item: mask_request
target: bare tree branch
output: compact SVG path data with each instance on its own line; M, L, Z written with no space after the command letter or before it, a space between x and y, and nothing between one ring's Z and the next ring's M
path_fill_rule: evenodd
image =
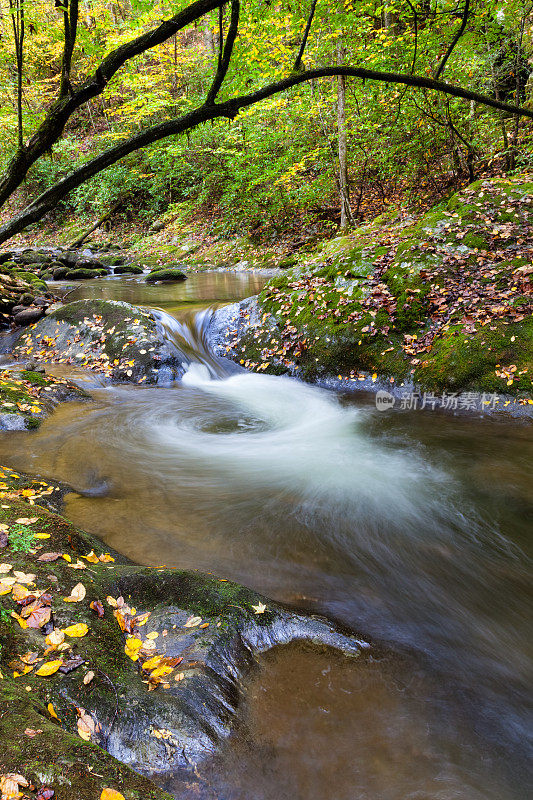
M465 0L465 4L463 12L461 25L455 35L435 74L436 81L440 76L444 69L448 60L465 30L468 21L470 5L470 0Z
M312 0L312 5L308 17L302 40L299 51L293 66L293 71L299 71L301 67L301 63L312 24L317 4L317 0Z
M209 105L214 102L219 91L226 76L230 63L234 45L238 30L240 11L240 0L232 0L230 23L225 43L223 45L222 34L222 27L220 32L219 55L217 70L211 87L207 96L206 103Z
M443 94L477 102L482 105L533 119L533 110L508 104L469 90L422 76L387 73L355 67L338 66L313 69L297 74L292 74L281 80L267 85L254 92L219 103L204 104L195 110L177 119L153 126L107 150L75 170L48 189L0 229L0 243L4 242L30 224L40 220L73 190L98 173L133 152L170 136L182 133L202 123L219 118L234 119L240 110L309 80L340 75L435 90Z

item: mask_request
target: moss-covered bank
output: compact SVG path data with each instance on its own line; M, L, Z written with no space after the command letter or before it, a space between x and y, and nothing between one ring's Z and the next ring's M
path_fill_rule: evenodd
M533 181L523 177L477 182L416 221L392 214L323 245L317 253L268 283L258 299L258 312L252 324L244 324L227 332L227 352L249 368L270 372L295 371L311 381L332 374L353 382L375 373L393 383L417 383L423 390L442 392L474 391L492 393L504 392L526 400L532 396L533 376ZM247 323L245 310L241 322Z
M0 371L0 430L34 429L39 427L41 423L53 409L57 403L67 400L82 400L88 397L86 393L66 380L45 375L32 369L25 369L18 367Z
M57 492L56 488L0 468L0 636L0 772L21 774L32 786L50 785L59 800L97 800L104 785L121 791L127 799L167 797L124 764L151 775L176 770L191 771L228 736L238 713L245 675L256 666L255 654L297 639L338 648L349 658L360 655L362 643L321 619L294 614L243 587L211 575L160 568L139 567L113 551L108 553L99 541L41 505Z

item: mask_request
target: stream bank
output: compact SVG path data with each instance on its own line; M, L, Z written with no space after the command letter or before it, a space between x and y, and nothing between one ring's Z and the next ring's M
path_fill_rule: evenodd
M86 800L111 781L128 798L166 796L114 761L114 757L142 773L191 772L227 738L239 713L244 676L257 668L257 654L302 638L316 647L336 648L348 657L357 657L368 644L341 633L326 621L285 611L268 599L223 579L185 571L137 567L58 515L39 506L40 497L54 487L36 483L2 467L2 556L10 562L2 564L0 579L1 684L0 706L9 704L17 725L2 737L1 772L21 774L35 787L45 783L63 798ZM102 746L96 768L94 747L84 741Z
M295 266L269 282L253 303L244 304L234 313L232 325L224 321L224 345L226 354L251 370L276 374L295 374L313 382L335 377L347 386L380 382L381 387L414 386L425 392L450 395L461 391L512 396L520 404L533 404L533 291L532 286L533 184L527 175L506 179L478 181L417 220L392 212L346 235L326 242L314 255L299 258Z

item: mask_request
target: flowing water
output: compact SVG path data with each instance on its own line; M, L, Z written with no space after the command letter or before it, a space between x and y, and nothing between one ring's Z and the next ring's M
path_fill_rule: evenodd
M157 306L160 326L190 362L184 378L170 387L104 386L78 369L75 374L92 391L93 405L63 404L36 434L3 434L0 459L18 469L67 482L76 490L67 497L66 515L139 562L205 570L237 580L276 599L331 616L379 644L378 653L352 664L331 653L293 646L266 655L260 678L252 678L239 730L216 759L203 767L199 788L191 789L180 776L169 776L167 785L179 798L202 796L255 800L356 800L525 800L530 794L528 759L531 754L531 534L533 519L533 427L529 422L447 416L432 411L378 413L370 396L338 394L285 378L247 373L210 354L204 334L209 305L250 295L260 289L265 277L247 273L202 273L179 285L149 287L135 279L89 281L68 297L98 296Z

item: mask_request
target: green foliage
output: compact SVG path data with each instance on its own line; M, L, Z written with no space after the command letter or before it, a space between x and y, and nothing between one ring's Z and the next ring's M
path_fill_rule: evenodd
M266 237L287 224L323 220L338 210L337 161L337 82L335 78L302 85L241 112L234 120L213 123L132 154L77 189L61 209L94 216L122 200L122 213L148 222L175 203L191 201L191 209L217 214L216 229L226 236L244 229ZM393 84L365 82L347 80L346 125L352 198L361 213L402 194L414 205L449 193L493 161L524 170L533 164L533 147L528 127L466 102ZM214 12L201 23L126 63L99 99L82 108L50 155L35 164L20 194L34 196L85 161L126 136L195 108L204 101L216 61L218 22ZM453 0L382 3L346 0L342 4L319 3L304 56L306 67L335 63L339 44L346 63L380 70L432 75L459 24L462 7ZM490 1L474 5L466 31L445 67L444 79L516 102L527 102L524 78L532 52L531 13L523 0ZM251 91L292 71L310 4L283 0L274 6L253 0L244 5L232 63L220 99ZM42 119L59 81L61 46L61 14L38 0L26 3L25 87L24 134L28 137ZM179 10L174 4L136 0L124 8L95 1L80 19L75 67L77 80L92 71L105 54ZM7 13L0 20L4 48L0 58L0 79L6 90L0 99L0 119L4 135L0 144L0 168L14 152L16 141L13 46Z
M15 524L10 529L8 535L8 543L12 550L23 552L29 552L35 544L34 532L30 527L23 524Z

